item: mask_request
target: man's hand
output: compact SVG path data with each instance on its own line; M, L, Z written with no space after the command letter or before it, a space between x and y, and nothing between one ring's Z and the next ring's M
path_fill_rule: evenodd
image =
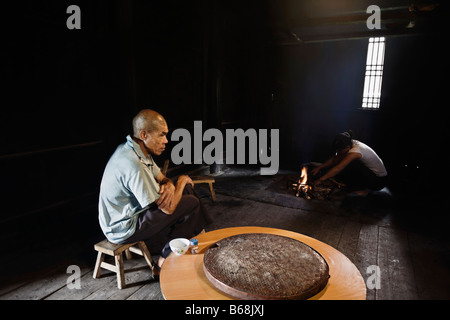
M312 186L314 190L314 187L317 187L321 185L324 181L320 179L316 179L318 180L314 180L312 183Z
M186 175L183 175L179 177L177 183L177 187L179 186L183 188L184 190L184 186L187 184L191 184L192 187L194 187L194 184L191 178L190 177Z
M172 206L174 198L175 191L175 187L173 183L170 181L160 186L160 192L159 190L160 198L156 201L156 205L157 203L159 209L163 210L167 210L168 209Z
M190 184L194 187L194 184L190 177L186 175L183 175L178 178L176 188L171 181L166 183L161 186L160 192L161 196L156 202L160 210L169 215L174 212L182 196L183 191L186 185L186 184Z
M315 176L318 174L321 169L321 167L319 166L317 167L316 167L311 170L312 175Z

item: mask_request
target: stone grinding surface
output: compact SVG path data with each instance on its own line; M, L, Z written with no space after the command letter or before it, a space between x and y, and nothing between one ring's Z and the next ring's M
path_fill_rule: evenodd
M234 297L242 299L308 299L322 290L327 284L329 277L329 268L327 263L321 255L309 246L297 240L278 235L254 233L256 234L244 234L232 236L221 240L207 250L204 256L204 270L207 277L216 288Z

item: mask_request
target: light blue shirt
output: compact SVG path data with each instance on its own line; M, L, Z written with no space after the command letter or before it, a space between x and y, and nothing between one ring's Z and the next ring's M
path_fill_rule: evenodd
M145 157L139 145L128 135L127 142L118 147L108 162L104 172L100 188L99 207L99 220L101 229L109 241L117 244L127 239L133 235L135 231L138 215L159 198L160 186L156 179L160 172L160 169L153 160L151 156Z

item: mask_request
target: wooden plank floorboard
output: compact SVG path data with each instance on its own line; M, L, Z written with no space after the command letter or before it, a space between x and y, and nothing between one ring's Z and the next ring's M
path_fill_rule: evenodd
M414 271L418 294L420 299L443 299L443 297L450 297L450 247L449 242L436 239L431 239L415 233L409 233L408 235L411 251Z
M362 225L361 223L349 220L346 220L336 249L345 255L353 262L357 251L358 245L359 237L361 230Z
M376 291L376 298L382 300L414 300L419 298L416 285L414 272L408 240L406 232L401 230L383 227L379 227L378 263L381 273L381 289Z
M165 300L161 291L159 282L151 282L144 285L126 299L129 300Z
M0 299L5 300L42 300L65 287L67 284L67 280L70 275L66 272L67 270L67 266L59 266L54 273L43 275L36 279L4 295L0 296ZM80 269L82 275L87 272L91 269L87 268Z
M378 265L378 226L374 225L362 224L360 230L358 237L356 251L352 260L357 267L363 277L366 281L366 284L369 277L372 273L368 274L367 270L369 267ZM376 300L376 288L367 289L367 300Z
M314 237L315 238L337 249L344 227L345 219L339 216L329 215L323 220L321 225Z
M116 283L116 275L108 271L105 272L105 276L99 279L94 279L92 275L93 275L93 271L92 266L80 279L80 283L81 289L69 289L66 285L59 290L50 295L45 299L50 300L81 300L85 299L92 294L97 291L106 286L109 286L109 283Z

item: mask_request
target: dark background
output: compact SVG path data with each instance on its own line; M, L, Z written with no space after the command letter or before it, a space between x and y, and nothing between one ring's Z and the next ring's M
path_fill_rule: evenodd
M0 120L0 164L2 209L0 215L1 243L14 243L25 252L49 247L57 241L70 243L100 233L97 220L98 190L105 165L116 146L124 141L131 128L131 119L142 108L153 108L164 115L171 129L192 128L194 120L203 120L203 128L253 128L280 129L280 168L299 170L304 162L325 160L330 154L330 144L336 133L352 129L356 138L372 146L384 161L391 176L391 188L400 194L440 201L445 197L448 165L448 91L449 52L445 7L441 4L436 13L424 14L414 30L405 29L409 19L407 8L412 1L251 0L155 1L151 0L23 1L2 5L2 47L1 51L2 97ZM386 34L386 52L381 105L379 111L361 110L368 37ZM366 29L367 7L373 3L394 13L379 32ZM68 30L66 9L72 3L81 7L82 30Z

